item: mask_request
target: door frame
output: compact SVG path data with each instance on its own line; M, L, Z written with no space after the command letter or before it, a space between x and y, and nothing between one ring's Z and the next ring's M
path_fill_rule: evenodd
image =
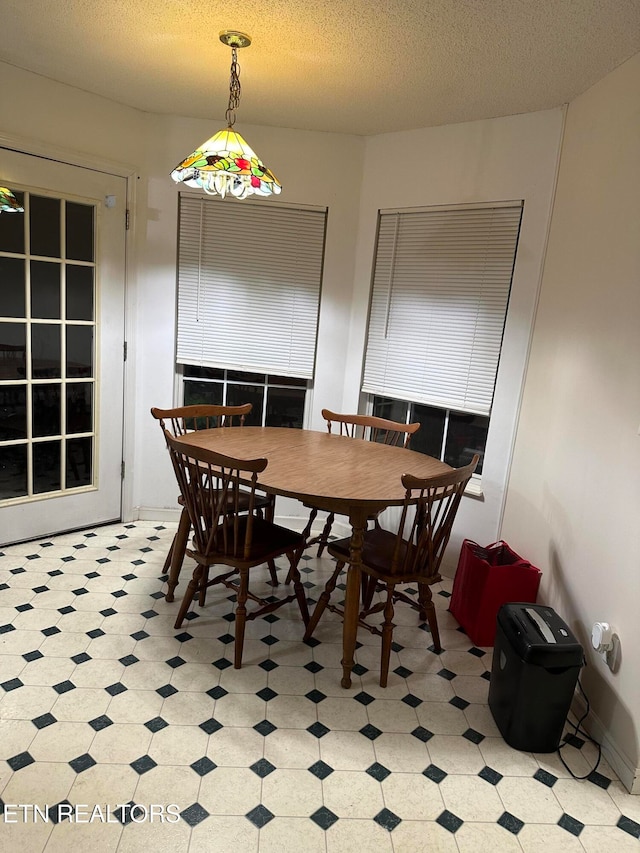
M133 451L135 438L133 420L135 405L136 354L135 349L135 307L132 296L135 288L130 286L135 278L134 250L136 242L136 190L138 174L136 169L131 165L106 159L25 137L0 134L0 145L13 151L72 166L115 176L126 179L126 208L129 212L127 229L125 233L124 302L124 334L127 345L127 358L123 365L123 400L122 453L125 473L122 482L121 503L122 521L134 521L133 490Z

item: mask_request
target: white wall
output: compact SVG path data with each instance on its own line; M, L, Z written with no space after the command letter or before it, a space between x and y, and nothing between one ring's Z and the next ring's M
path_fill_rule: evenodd
M356 261L356 269L344 406L355 411L359 398L359 385L366 326L377 216L379 209L524 199L524 210L506 328L482 476L483 499L465 497L461 506L444 569L448 572L454 569L462 538L469 537L486 546L498 537L506 480L533 315L537 297L555 177L563 114L561 109L523 115L378 136L367 139Z
M566 620L586 650L588 663L581 678L596 716L595 733L602 737L618 772L629 787L637 776L639 761L640 669L640 436L640 105L640 54L573 101L569 107L547 258L504 516L503 535L543 570L541 597ZM613 675L590 647L589 638L593 621L611 621L621 638L621 666Z
M22 70L0 62L0 134L43 143L73 152L78 152L97 158L111 160L124 165L139 166L143 162L146 137L147 117L145 113L120 105L112 101Z

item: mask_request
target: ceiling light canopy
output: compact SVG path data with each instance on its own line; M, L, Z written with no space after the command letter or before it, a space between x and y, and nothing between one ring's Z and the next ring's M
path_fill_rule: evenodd
M24 209L10 189L4 187L0 187L0 212L19 213L23 213Z
M237 59L237 49L250 46L251 37L238 31L221 31L220 40L232 49L229 101L226 113L227 127L207 140L172 171L171 176L175 182L181 182L190 187L199 188L210 194L224 196L228 193L240 199L253 195L266 196L281 193L281 184L242 137L233 128L240 99L241 88L239 79L240 69Z

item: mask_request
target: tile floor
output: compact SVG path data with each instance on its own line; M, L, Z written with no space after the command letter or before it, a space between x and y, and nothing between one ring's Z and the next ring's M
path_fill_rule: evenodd
M352 691L340 688L341 624L327 613L310 644L303 644L295 603L248 625L243 669L232 668L233 604L220 589L177 631L172 627L178 604L164 602L161 567L175 527L165 524L137 521L4 548L0 562L0 847L32 853L62 851L180 851L216 853L300 853L458 851L620 851L640 849L640 799L629 796L604 761L588 781L573 780L556 756L515 752L501 740L486 702L492 650L473 648L447 609L450 581L435 589L444 653L435 655L415 613L398 607L390 684L385 691L378 686L379 639L362 635ZM563 750L575 773L582 776L594 765L591 745ZM313 582L326 576L331 562L305 557L304 571L310 599L317 595ZM75 822L63 817L76 806ZM37 804L41 812L15 807Z

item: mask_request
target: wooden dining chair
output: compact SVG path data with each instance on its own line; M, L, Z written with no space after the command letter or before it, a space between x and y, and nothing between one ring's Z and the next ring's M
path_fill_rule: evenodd
M418 610L420 619L428 622L435 650L442 651L436 613L430 586L442 580L439 570L464 489L479 462L477 454L469 465L424 479L405 474L401 479L406 492L397 531L391 532L383 529L376 523L373 529L365 531L362 552L362 574L367 582L367 593L358 617L358 625L382 637L380 686L386 688L393 632L394 603L402 601ZM337 560L335 570L325 586L307 627L304 638L308 640L312 635L324 610L328 609L344 617L344 608L331 604L330 599L341 571L350 561L350 537L328 543L328 553ZM406 584L417 584L417 597L395 588ZM367 618L381 612L383 616L382 626L371 624ZM374 588L383 593L383 599L372 605Z
M241 668L246 621L269 613L296 599L305 627L309 619L306 599L297 565L304 546L304 540L301 534L275 524L256 511L258 476L267 467L268 459L240 460L204 449L184 445L165 430L165 437L185 507L193 533L192 545L185 552L198 563L184 597L174 626L179 629L194 597L213 585L222 584L236 593L234 667ZM249 570L283 555L288 557L294 593L279 599L258 597L249 590ZM215 565L227 566L227 570L209 580L209 569ZM257 603L258 607L247 612L247 599Z
M420 427L420 422L409 424L397 422L373 416L350 414L338 414L324 408L321 415L326 419L328 432L339 434L394 446L408 447L411 437ZM328 543L335 517L335 513L329 513L322 531L319 535L308 539L307 548L318 543L317 558L321 556ZM312 507L308 507L310 511L310 516L304 531L305 538L309 536L314 521L317 515L318 510Z
M252 411L252 404L248 403L238 406L208 405L193 405L167 409L151 408L151 415L159 421L163 434L170 423L170 433L176 436L201 429L240 427L244 425L246 416ZM162 574L168 574L168 585L165 599L168 603L174 601L174 594L183 562L190 529L189 517L183 504L182 495L177 500L183 506L177 530L164 563ZM262 510L268 520L273 521L275 509L275 497L258 493L255 498L257 509ZM272 560L269 565L271 581L275 587L278 583L275 564ZM248 503L241 493L240 498L242 504ZM200 603L204 606L204 595Z

